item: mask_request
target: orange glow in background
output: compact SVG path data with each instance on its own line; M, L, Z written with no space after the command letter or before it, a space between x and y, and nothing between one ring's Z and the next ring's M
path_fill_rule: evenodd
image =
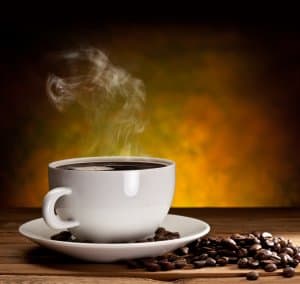
M177 178L176 191L173 206L290 206L300 205L299 151L296 146L295 134L289 121L287 108L283 111L286 95L290 90L279 82L277 73L272 71L273 65L279 55L258 44L236 32L212 32L196 30L167 29L159 32L150 29L129 31L119 28L111 29L112 37L90 35L89 43L105 51L113 63L123 67L135 76L143 80L146 86L147 98L144 115L147 122L144 133L139 137L140 150L134 154L163 157L175 160L177 165ZM2 122L10 132L9 152L10 160L6 172L2 172L2 189L0 204L8 206L40 206L44 194L48 191L47 178L47 164L54 160L80 156L119 154L118 151L112 152L101 144L104 140L103 133L90 128L79 109L75 107L64 113L57 112L47 99L44 88L50 60L43 57L37 62L31 60L25 61L21 70L25 75L18 84L10 87L11 96L8 105L13 105L14 101L18 101L18 106L2 115ZM91 145L96 141L100 142L96 150L91 151Z

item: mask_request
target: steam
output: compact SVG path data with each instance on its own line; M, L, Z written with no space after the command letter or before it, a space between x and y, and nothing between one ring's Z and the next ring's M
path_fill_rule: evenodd
M89 48L70 52L61 55L62 59L66 61L66 66L69 66L69 75L65 77L60 77L53 74L49 75L46 86L47 90L47 94L58 110L62 112L66 110L73 104L78 104L83 110L90 124L92 133L89 137L93 142L89 152L95 154L131 154L136 148L136 136L144 131L143 111L145 99L144 83L139 79L135 78L123 69L112 64L106 55L101 51L95 48Z

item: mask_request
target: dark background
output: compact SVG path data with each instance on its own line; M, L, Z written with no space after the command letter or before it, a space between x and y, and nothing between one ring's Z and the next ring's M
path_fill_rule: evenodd
M192 6L188 3L172 4L167 5L148 3L131 4L127 2L98 5L71 2L63 4L49 1L41 4L27 4L11 3L9 7L2 7L0 21L1 42L0 53L0 85L1 97L0 114L2 134L1 143L1 189L0 193L2 206L37 206L46 190L46 171L41 172L41 183L29 183L32 167L47 167L38 160L26 166L24 160L31 161L28 149L40 147L40 143L54 140L55 125L60 123L60 118L52 123L42 123L47 102L46 96L42 96L47 75L53 66L51 55L58 51L84 45L97 45L100 41L105 51L131 71L141 70L136 74L146 80L153 92L160 90L167 93L175 90L187 95L190 90L187 85L192 83L184 77L174 83L164 78L164 72L161 79L154 78L145 71L130 64L136 53L140 54L163 39L164 44L187 42L189 46L193 46L193 37L197 41L199 37L209 38L202 49L219 48L221 53L228 49L243 53L249 63L253 58L259 63L249 67L249 74L258 73L257 77L252 76L250 81L236 83L238 97L245 101L257 101L259 106L264 106L273 122L267 131L268 145L258 149L263 151L276 140L284 141L270 155L279 152L279 158L275 161L264 160L275 182L271 190L266 189L265 194L271 196L269 200L263 198L247 203L247 192L242 199L237 198L235 202L210 201L209 196L195 204L183 196L192 194L183 190L174 204L188 206L273 206L300 206L300 177L299 122L300 62L299 19L296 7L271 4L265 7L251 2L243 4L243 8L228 4L221 6L214 2L211 6ZM178 51L164 47L158 57L155 71L159 71L159 62L171 70L173 65L168 63L168 52L172 54L184 52L184 48ZM42 161L46 161L75 154L73 150L67 151L60 150L68 148L69 139L65 138L65 146L56 151L62 156L47 153ZM176 153L153 151L149 148L148 152L155 154L169 155L176 160ZM255 170L250 170L245 182L252 180ZM251 165L260 172L258 159ZM262 188L253 188L253 192L263 195ZM35 188L41 185L45 186L40 189L33 189L31 198L29 187ZM119 36L122 39L117 49L115 39ZM136 40L138 47L130 49ZM184 67L194 64L191 59ZM202 91L197 87L192 87L193 91ZM25 193L21 188L26 182ZM54 116L54 109L48 116ZM50 153L56 150L48 147ZM223 190L230 193L230 187ZM44 127L49 127L49 132L45 131ZM176 72L181 69L175 65ZM271 184L268 177L267 187Z

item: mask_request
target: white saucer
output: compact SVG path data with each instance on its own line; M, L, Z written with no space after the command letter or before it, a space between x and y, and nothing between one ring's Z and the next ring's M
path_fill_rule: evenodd
M179 232L181 237L177 239L164 241L136 243L91 243L67 242L51 240L50 237L60 231L48 227L42 218L36 219L25 223L19 227L19 232L24 236L40 245L79 259L97 262L111 262L119 260L146 257L154 257L176 249L185 245L190 242L207 234L210 230L210 226L206 223L197 219L176 215L169 214L161 225L163 227L172 232Z

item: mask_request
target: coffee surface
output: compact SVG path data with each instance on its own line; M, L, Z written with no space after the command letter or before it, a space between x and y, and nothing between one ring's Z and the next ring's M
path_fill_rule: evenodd
M133 170L137 170L148 169L164 167L165 165L166 164L150 162L128 161L111 161L107 162L103 161L105 162L91 162L79 163L69 164L57 167L60 168L70 170L75 170L96 171L112 171Z

